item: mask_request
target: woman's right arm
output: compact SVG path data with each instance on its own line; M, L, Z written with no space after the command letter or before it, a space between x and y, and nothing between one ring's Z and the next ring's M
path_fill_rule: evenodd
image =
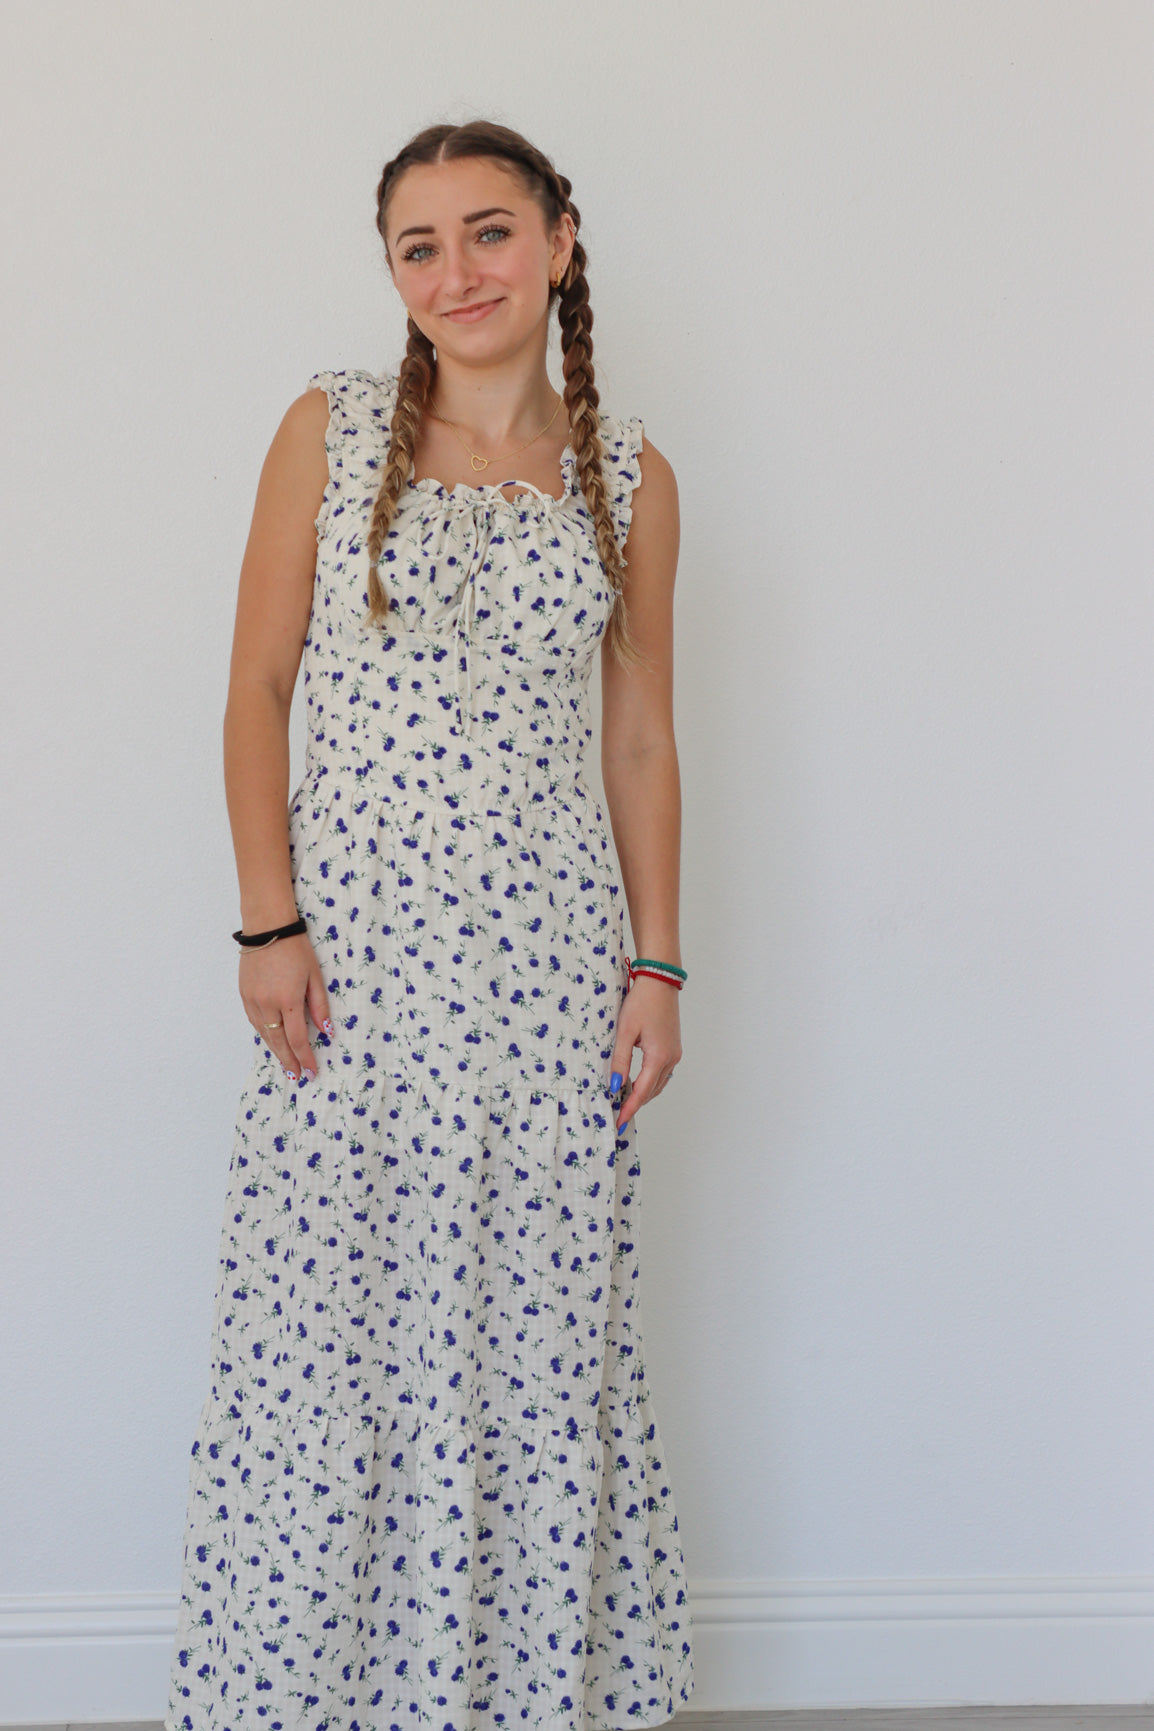
M262 469L240 577L224 732L225 787L238 874L241 926L248 934L292 923L297 918L288 842L289 713L311 610L317 551L315 524L328 478L325 438L329 415L327 393L313 388L291 403L273 440ZM307 935L240 952L240 990L249 1019L291 1076L316 1076L317 1063L307 1036L306 1006L316 1026L332 1031L324 983Z

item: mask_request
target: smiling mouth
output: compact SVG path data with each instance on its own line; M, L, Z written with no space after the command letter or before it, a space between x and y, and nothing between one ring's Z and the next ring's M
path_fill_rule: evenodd
M454 309L443 316L458 322L475 322L501 303L498 298L482 303L474 303L468 306Z

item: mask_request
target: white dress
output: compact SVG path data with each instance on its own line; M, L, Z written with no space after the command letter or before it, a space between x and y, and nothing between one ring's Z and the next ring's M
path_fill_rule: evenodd
M691 1633L678 1524L646 1374L638 1298L641 1174L634 1121L618 1136L607 1078L627 976L622 893L602 812L583 780L590 670L611 601L571 448L563 458L564 496L410 480L388 535L379 570L395 606L383 631L366 626L367 527L387 448L397 380L352 369L313 377L329 393L329 479L318 520L318 565L304 661L309 755L289 816L296 895L327 982L336 1033L317 1037L318 1080L297 1087L259 1040L237 1119L214 1313L210 1386L193 1445L180 1612L167 1731L476 1731L517 1726L579 1731L662 1724L690 1697ZM641 421L601 416L607 481L620 544L640 475Z

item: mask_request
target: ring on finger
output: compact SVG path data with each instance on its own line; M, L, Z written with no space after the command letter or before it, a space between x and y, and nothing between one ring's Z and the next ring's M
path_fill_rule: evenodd
M279 1022L269 1024L264 1024L264 1027L268 1030L273 1030L279 1028L282 1024Z

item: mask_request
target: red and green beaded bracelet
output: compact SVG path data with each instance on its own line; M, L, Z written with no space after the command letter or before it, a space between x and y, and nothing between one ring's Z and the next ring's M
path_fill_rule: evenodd
M638 976L644 975L664 980L681 990L687 978L687 972L677 965L648 958L638 957L628 962L629 988Z

